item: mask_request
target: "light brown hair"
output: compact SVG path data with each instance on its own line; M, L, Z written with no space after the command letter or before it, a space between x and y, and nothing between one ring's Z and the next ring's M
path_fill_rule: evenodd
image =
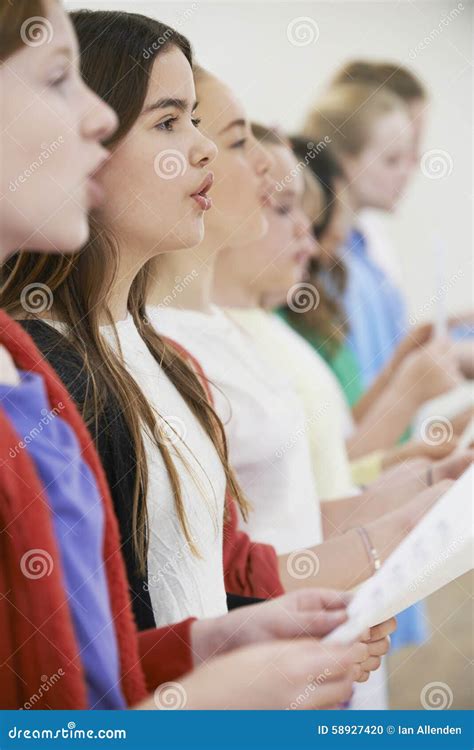
M396 94L408 104L418 99L425 100L428 96L426 89L418 77L407 68L390 62L384 61L353 60L342 67L332 80L332 85L338 85L342 83L362 83L378 87L384 87Z
M303 134L316 142L329 139L331 151L337 156L344 154L356 156L362 152L369 139L373 123L386 114L398 110L406 111L405 103L397 95L386 89L379 89L367 83L340 83L327 91L317 102L307 115L303 128Z
M2 0L0 7L0 63L4 61L9 57L20 49L25 43L24 38L21 32L23 24L31 17L44 17L45 13L43 0L17 0L11 3L6 0Z

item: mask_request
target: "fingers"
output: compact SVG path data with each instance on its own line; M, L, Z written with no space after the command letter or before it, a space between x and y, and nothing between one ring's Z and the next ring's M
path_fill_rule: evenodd
M314 709L339 708L341 704L350 700L353 690L353 679L347 678L325 684L319 687L319 692L315 691L313 696L310 697L310 705L305 706L305 708Z
M377 641L393 633L396 629L397 623L396 618L393 617L375 626L370 629L370 641Z
M386 636L386 637L376 641L372 641L368 644L369 652L371 656L382 656L386 654L390 649L391 641L390 636Z
M370 656L369 650L367 644L357 643L347 646L318 643L314 653L314 659L312 665L312 674L324 674L329 681L347 676L352 676L352 672L353 666L367 660ZM308 643L307 641L300 641L301 644ZM309 643L314 645L314 641L309 641Z
M344 608L339 610L322 611L315 614L311 613L304 613L298 616L294 621L289 623L289 627L296 627L300 629L300 635L304 635L322 638L347 620L347 612Z
M366 660L362 663L358 665L359 670L359 674L369 673L376 670L380 667L381 663L381 656L371 656ZM357 676L355 681L360 681L359 676Z
M311 611L326 609L328 610L346 608L352 597L352 594L334 589L312 588L299 590L292 595L296 600L298 610L302 612L310 610Z

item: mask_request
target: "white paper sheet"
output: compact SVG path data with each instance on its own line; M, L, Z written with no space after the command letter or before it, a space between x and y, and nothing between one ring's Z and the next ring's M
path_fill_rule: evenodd
M473 540L473 510L474 466L471 466L437 502L387 559L378 572L358 589L348 607L349 620L326 637L327 642L348 642L360 635L363 630L384 621L438 590L456 578L473 569Z

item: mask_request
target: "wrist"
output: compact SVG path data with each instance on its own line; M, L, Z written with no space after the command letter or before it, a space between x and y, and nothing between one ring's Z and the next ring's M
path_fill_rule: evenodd
M418 386L416 378L399 376L393 380L390 387L393 393L394 402L402 405L407 411L411 419L414 410L418 409L423 400L422 395Z
M203 619L196 620L191 627L191 645L193 664L196 667L206 661L212 656L220 653L224 639L222 617Z

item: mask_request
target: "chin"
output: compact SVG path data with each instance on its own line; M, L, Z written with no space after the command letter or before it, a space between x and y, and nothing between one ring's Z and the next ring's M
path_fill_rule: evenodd
M173 249L188 249L196 246L200 244L204 237L204 225L203 218L201 217L187 227L179 226L177 227L175 232L170 231L170 235L173 235L176 240L176 247Z
M262 211L259 216L258 214L250 217L252 221L248 221L249 216L247 215L242 221L239 227L243 234L239 234L239 244L246 245L263 238L266 234L268 230L268 222Z

